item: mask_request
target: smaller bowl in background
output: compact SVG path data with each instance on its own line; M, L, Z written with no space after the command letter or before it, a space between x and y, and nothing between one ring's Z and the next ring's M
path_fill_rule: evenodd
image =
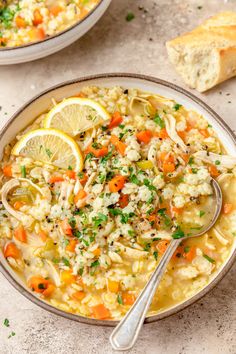
M90 30L102 16L105 12L110 4L111 0L101 0L93 10L89 12L87 16L67 29L54 35L44 39L44 40L23 45L15 47L4 47L0 49L0 65L16 64L31 61L48 56L68 46L77 40Z

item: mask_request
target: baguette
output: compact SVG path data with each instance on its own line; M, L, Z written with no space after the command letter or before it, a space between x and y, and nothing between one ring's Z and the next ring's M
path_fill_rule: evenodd
M223 12L205 21L203 24L192 31L167 42L166 45L169 58L172 64L174 64L176 71L180 74L187 85L198 90L198 91L203 92L228 79L236 76L236 13L232 12Z

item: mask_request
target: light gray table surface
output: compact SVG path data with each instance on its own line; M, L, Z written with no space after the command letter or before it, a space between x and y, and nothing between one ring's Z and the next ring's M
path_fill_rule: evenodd
M19 65L0 67L0 128L22 104L41 91L63 81L86 75L107 72L126 72L146 74L167 80L186 88L168 61L165 48L165 41L193 27L211 15L223 10L236 9L236 1L210 0L113 0L109 10L90 32L71 46L56 54L38 61ZM144 326L136 346L130 353L135 354L223 354L236 353L236 298L235 265L228 274L214 290L197 303L178 314L159 322ZM113 353L108 341L111 328L94 327L69 321L51 314L33 304L16 291L0 273L0 354L108 354ZM235 113L236 109L236 79L232 79L205 94L194 93L211 106L232 128L236 129ZM135 19L128 23L125 18L130 10L135 14ZM10 328L5 327L2 323L6 317L10 320ZM11 331L17 333L13 338L7 339Z

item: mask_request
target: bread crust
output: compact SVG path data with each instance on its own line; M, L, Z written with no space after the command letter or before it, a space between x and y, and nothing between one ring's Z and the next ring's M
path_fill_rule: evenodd
M236 13L232 12L223 12L207 20L200 26L191 31L176 38L166 43L167 50L169 58L186 83L192 88L196 88L198 91L203 92L228 79L236 76Z

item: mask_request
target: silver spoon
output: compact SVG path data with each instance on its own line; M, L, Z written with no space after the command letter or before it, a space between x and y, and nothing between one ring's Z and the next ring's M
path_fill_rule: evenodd
M113 348L118 351L123 351L131 349L136 342L154 295L169 262L180 243L185 239L190 238L188 236L178 239L172 239L166 251L162 257L157 267L144 288L131 308L113 331L110 337L110 342ZM196 234L190 237L195 237L203 235L206 232L215 224L220 214L222 206L222 193L219 184L212 178L212 184L216 201L214 214L209 224L202 230Z

